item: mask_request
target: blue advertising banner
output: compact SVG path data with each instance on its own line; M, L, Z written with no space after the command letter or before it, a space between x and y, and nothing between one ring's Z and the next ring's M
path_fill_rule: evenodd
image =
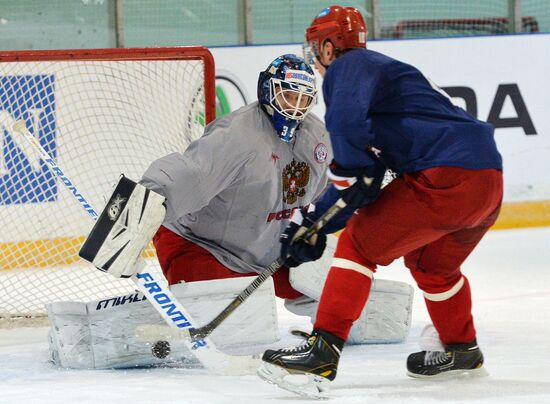
M0 109L0 205L49 202L55 200L57 196L56 178L49 170L46 165L32 149L30 145L18 143L14 136L12 126L18 120L23 119L31 133L36 136L46 151L55 159L57 154L56 146L55 95L55 77L51 75L18 75L14 76L0 76Z

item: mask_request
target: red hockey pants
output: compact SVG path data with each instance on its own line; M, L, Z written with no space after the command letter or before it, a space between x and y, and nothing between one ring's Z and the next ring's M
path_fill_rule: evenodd
M257 276L257 273L241 273L235 272L224 266L207 250L169 230L162 225L155 235L153 241L162 270L170 285L184 281L188 282L238 277L249 276ZM289 281L289 268L283 267L272 276L275 288L275 294L279 297L293 299L303 295L292 288Z
M389 265L394 259L402 257L419 287L423 292L429 314L444 344L472 342L476 335L471 312L471 295L468 281L459 268L496 219L500 209L502 194L502 172L497 170L469 170L451 167L438 167L414 173L407 174L389 184L374 203L358 210L348 223L338 242L334 260L322 293L315 326L347 339L352 324L359 316L368 298L373 275L378 265Z

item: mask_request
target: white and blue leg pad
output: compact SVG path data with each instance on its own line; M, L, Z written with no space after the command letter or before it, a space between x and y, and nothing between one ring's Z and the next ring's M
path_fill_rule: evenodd
M353 325L347 344L401 343L407 338L411 323L413 296L414 291L411 285L403 282L379 279L374 279L368 301L359 318ZM307 296L285 302L285 307L290 311L299 315L310 316L314 323L317 307L328 272L331 265L337 239L331 235L327 239L327 247L321 259L313 262L303 264L290 270L290 282L292 287Z
M51 360L59 367L83 369L128 368L171 364L177 366L200 366L194 356L190 354L177 330L168 326L140 292L87 303L79 302L57 302L47 306L50 327L49 336ZM279 340L279 334L273 281L269 278L211 334L212 340L221 351L230 354L248 355L263 352L267 345ZM246 277L178 284L170 287L175 296L188 310L199 325L205 324L217 315L250 283L250 279Z

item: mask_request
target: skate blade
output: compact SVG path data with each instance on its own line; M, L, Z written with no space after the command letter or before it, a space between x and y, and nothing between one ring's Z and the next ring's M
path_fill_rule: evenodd
M228 355L226 358L227 363L226 363L224 375L239 376L252 375L256 372L258 367L261 363L261 359L259 355L255 355L237 356L232 356Z
M262 361L261 365L257 371L257 375L263 380L276 385L283 389L307 398L322 399L329 399L329 390L330 380L317 375L305 373L301 374L291 374L284 368ZM299 378L303 383L297 383L293 381ZM307 381L303 382L305 378Z
M451 379L472 378L479 378L488 376L489 374L485 368L481 367L476 369L462 369L443 372L435 375L425 375L412 373L408 371L407 376L417 379L432 380L447 380Z

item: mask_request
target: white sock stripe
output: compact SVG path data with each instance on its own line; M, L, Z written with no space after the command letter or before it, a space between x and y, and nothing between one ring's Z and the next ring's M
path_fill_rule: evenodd
M327 169L327 175L329 179L336 188L336 189L341 190L345 189L353 185L357 181L357 177L346 177L335 175L330 169Z
M346 177L337 175L332 172L329 167L329 169L327 169L327 176L330 180L341 181L345 181L349 180L354 182L358 179L355 177Z
M340 268L345 269L353 270L362 274L372 279L373 277L373 271L368 268L353 261L341 258L333 258L332 266Z
M461 277L459 281L451 288L447 291L446 292L436 293L432 294L424 292L424 296L427 300L434 301L443 301L448 299L455 295L461 289L464 284L464 277Z

